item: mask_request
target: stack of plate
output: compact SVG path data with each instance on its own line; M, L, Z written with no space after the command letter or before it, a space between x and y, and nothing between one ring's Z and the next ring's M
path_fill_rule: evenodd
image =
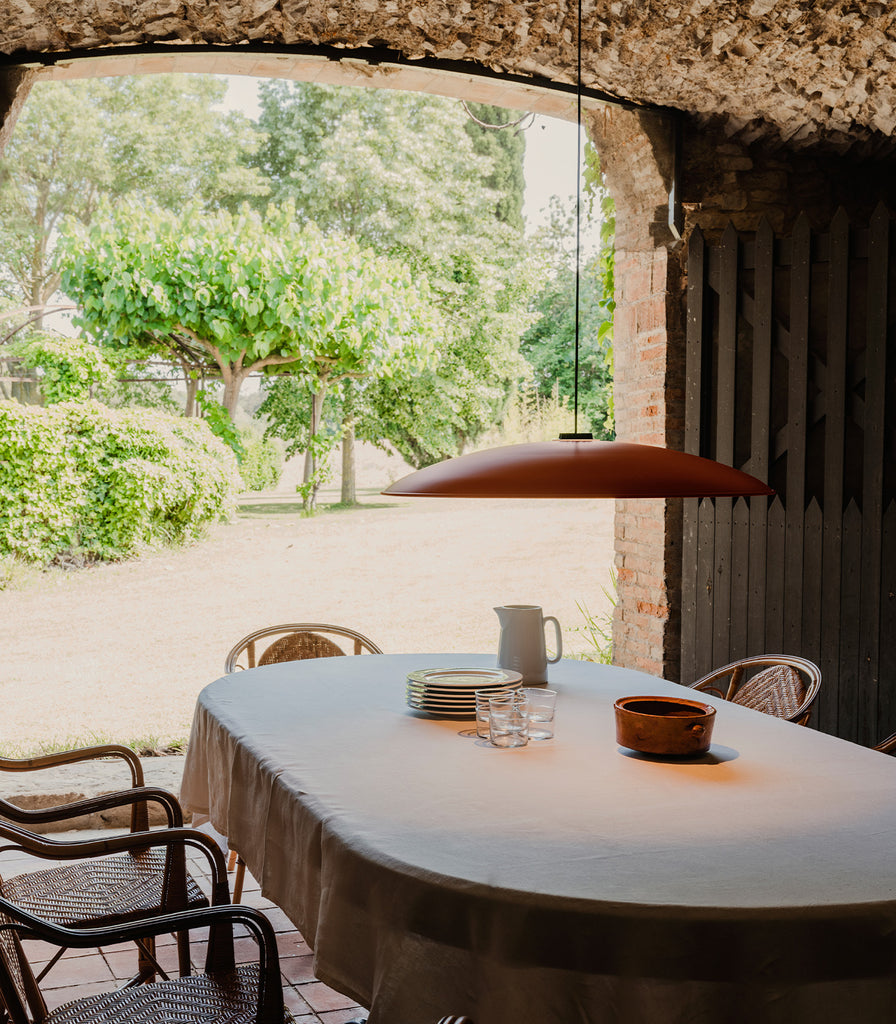
M411 672L407 678L407 702L410 707L431 714L445 717L466 718L475 717L475 694L476 690L498 691L506 688L515 689L521 685L522 677L520 673L501 669L455 668L439 668Z

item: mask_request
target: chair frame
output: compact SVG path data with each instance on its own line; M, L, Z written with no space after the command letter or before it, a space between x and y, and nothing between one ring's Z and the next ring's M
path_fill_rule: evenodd
M796 710L782 719L806 726L809 721L814 704L817 699L822 680L820 669L812 662L796 655L771 654L750 657L733 662L713 671L695 682L688 685L693 689L713 694L731 702L740 688L748 680L744 678L746 670L753 667L787 666L808 678L805 695ZM712 684L730 675L726 693Z
M285 1018L276 939L272 925L260 911L247 907L227 905L180 912L102 928L74 929L56 925L29 913L0 897L0 910L9 920L0 922L0 931L10 931L18 938L36 938L65 948L93 948L150 938L169 933L187 933L192 929L209 927L206 973L228 972L234 970L233 924L244 925L259 945L259 994L256 1024L283 1024ZM31 969L18 957L23 977L23 992L16 984L5 958L0 958L0 997L13 1024L39 1024L48 1011ZM133 1000L136 1004L144 998L143 990L134 990ZM202 1018L197 1010L196 1024L201 1024ZM127 1024L127 1018L122 1016L122 1024Z
M0 759L0 771L30 771L95 759L122 759L129 764L133 787L46 808L24 809L0 797L0 816L25 827L12 830L12 825L0 834L18 844L20 848L41 857L61 859L78 859L107 852L101 847L107 840L100 840L94 852L82 843L66 844L46 842L37 832L27 831L28 827L63 821L105 810L131 806L131 831L127 836L161 836L166 832L148 832L149 803L161 804L168 830L180 830L199 837L196 841L208 851L217 844L203 833L183 829L183 812L177 799L165 789L144 786L144 776L139 757L129 748L116 745L103 745L61 752L29 759ZM166 901L185 904L187 877L183 845L170 845L166 858L166 877L162 881L162 892ZM152 979L159 969L154 953L152 939L138 946L138 972L128 984L137 984ZM177 935L180 973L189 972L188 941L186 935ZM147 843L145 837L143 843L134 843L134 849L144 849L153 845L166 845L160 842ZM41 978L53 966L63 950L41 971ZM126 850L126 844L120 844L120 850Z
M257 668L256 642L267 637L275 636L284 638L299 634L317 635L327 633L353 640L354 654L359 655L365 650L372 654L383 654L382 650L370 639L357 631L350 628L326 623L291 623L266 627L255 631L242 638L230 651L225 660L225 675L243 668L236 663L244 651L247 653L248 669ZM233 889L234 902L241 900L245 871L245 861L236 851L231 849L228 865L230 870L235 870ZM312 655L307 659L298 658L289 660L312 660ZM263 659L268 649L260 655Z
M246 650L249 669L257 667L256 642L264 638L281 634L287 635L297 633L329 633L353 640L355 656L366 651L372 654L383 654L382 650L366 636L353 629L332 624L322 623L290 623L262 628L242 638L230 651L225 660L225 675L242 668L237 665L237 659Z

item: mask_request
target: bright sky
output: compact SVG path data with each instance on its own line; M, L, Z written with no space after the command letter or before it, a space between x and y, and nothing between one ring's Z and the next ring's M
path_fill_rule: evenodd
M526 132L526 147L524 171L526 181L524 212L527 228L530 232L545 220L543 214L554 194L574 204L576 185L576 157L577 125L538 114ZM249 117L257 117L259 110L257 99L257 79L246 76L228 76L229 90L225 102L227 106L243 111ZM597 244L598 228L594 227L589 238L583 230L583 249Z

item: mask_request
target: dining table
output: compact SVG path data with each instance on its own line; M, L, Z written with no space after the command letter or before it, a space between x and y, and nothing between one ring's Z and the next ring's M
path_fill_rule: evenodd
M473 721L432 716L406 705L407 674L427 668L495 668L495 654L441 653L333 657L276 664L230 674L208 684L198 696L186 757L180 798L196 823L207 819L242 856L265 896L282 908L313 948L315 976L369 1009L370 1024L425 1024L446 1012L469 1014L477 1024L694 1024L701 1022L875 1024L896 1019L896 759L635 670L568 659L550 666L548 684L557 691L555 737L504 750L477 736ZM694 697L716 708L710 749L691 758L665 758L622 748L615 739L614 701L634 694Z

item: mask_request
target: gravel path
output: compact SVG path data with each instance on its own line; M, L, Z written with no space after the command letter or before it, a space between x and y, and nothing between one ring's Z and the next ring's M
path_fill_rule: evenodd
M606 612L613 548L613 501L513 501L380 498L377 490L363 495L364 508L302 519L293 493L246 497L236 520L216 527L208 540L186 549L149 554L133 561L62 574L47 574L25 590L0 592L4 658L0 690L4 710L0 735L2 749L52 742L102 740L168 742L187 737L198 690L221 674L226 652L241 636L261 626L286 621L328 621L351 626L370 636L386 651L496 651L498 634L494 605L533 602L559 618L568 650L587 650L588 644L576 628L585 624L577 602L594 614Z

